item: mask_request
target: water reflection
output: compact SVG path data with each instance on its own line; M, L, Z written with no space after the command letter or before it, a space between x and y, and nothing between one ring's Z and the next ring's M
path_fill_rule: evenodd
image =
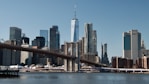
M0 79L0 84L35 84L33 83L38 84L50 84L48 83L55 84L148 84L149 82L149 75L143 74L128 74L124 73L126 74L120 73L88 73L90 74L86 73L21 73L20 76L20 78L14 79Z
M58 79L58 76L56 76L52 75L54 76L49 76L49 79Z

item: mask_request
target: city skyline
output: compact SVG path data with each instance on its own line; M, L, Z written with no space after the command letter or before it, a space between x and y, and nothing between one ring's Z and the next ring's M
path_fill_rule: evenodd
M149 1L142 0L129 0L121 1L117 0L109 1L111 0L103 1L104 0L94 1L84 0L82 1L77 1L77 16L79 19L79 23L80 29L79 38L80 38L85 35L84 34L84 23L89 22L93 23L93 28L98 31L97 32L97 38L98 55L101 56L100 48L100 44L103 43L107 43L108 45L108 55L109 59L113 56L122 56L122 33L129 30L136 29L141 33L142 33L142 38L145 42L145 45L148 49L149 45L149 41L148 37L149 35L148 30L149 32L149 26L148 21L149 23L149 16L148 18L149 13L148 8ZM1 35L0 34L0 39L8 40L9 38L9 29L11 26L15 26L21 28L28 38L29 36L32 41L36 36L39 36L39 30L42 29L48 29L53 25L58 25L61 33L61 45L65 41L71 42L70 41L70 35L71 29L70 25L71 23L70 21L74 14L73 10L74 8L75 1L68 0L64 0L63 2L53 0L47 1L31 0L33 1L23 1L15 0L11 1L5 0L7 1L1 1L0 6L1 11L0 18L0 27L2 30L0 31ZM89 6L87 5L90 4Z

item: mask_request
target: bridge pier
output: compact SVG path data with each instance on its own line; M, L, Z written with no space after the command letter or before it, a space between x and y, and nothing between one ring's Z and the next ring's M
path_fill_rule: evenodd
M68 72L77 72L78 70L78 65L76 61L77 60L64 59L64 70Z
M79 68L78 66L80 63L79 59L81 59L79 58L77 59L64 59L64 70L70 72L77 72ZM69 43L65 43L65 54L68 55L72 56L79 57L79 43L76 43L73 42Z

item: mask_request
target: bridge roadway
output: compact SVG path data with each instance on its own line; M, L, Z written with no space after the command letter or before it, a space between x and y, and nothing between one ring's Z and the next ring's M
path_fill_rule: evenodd
M54 52L45 50L30 48L26 48L19 46L14 45L16 46L12 45L10 45L2 43L0 43L0 49L9 49L14 50L25 51L37 53L42 54L46 54L50 56L50 55L53 56L54 56L66 59L74 59L72 60L79 59L77 57L73 56L71 56L67 55ZM99 67L103 66L107 66L106 65L98 63L97 63L83 59L80 59L80 62L85 63L89 63L87 64L94 65Z

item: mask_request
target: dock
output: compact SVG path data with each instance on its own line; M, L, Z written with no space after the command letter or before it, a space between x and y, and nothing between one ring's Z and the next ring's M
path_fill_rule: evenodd
M13 77L11 78L15 77L19 77L19 70L17 69L13 69L5 68L5 69L0 67L0 78L9 78Z
M3 78L8 77L8 78L11 77L19 77L19 70L0 70L0 78L1 78L5 77Z

